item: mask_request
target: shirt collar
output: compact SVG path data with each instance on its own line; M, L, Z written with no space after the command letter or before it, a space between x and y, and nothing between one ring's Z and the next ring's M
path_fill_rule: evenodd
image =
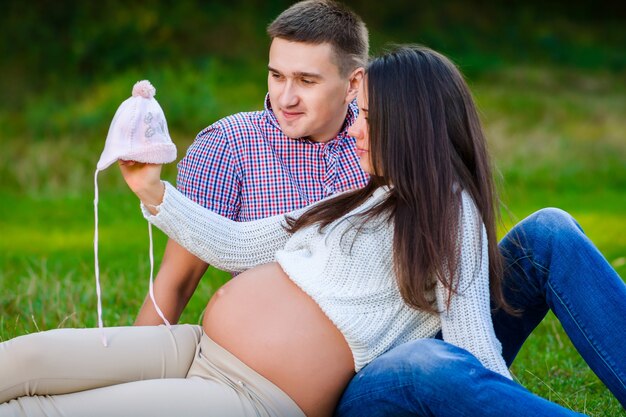
M355 99L349 104L345 119L341 129L336 137L327 142L328 143L343 139L349 137L347 133L348 128L352 125L358 116L358 107ZM275 114L272 109L268 93L265 98L264 103L265 114L267 122L274 128L282 131L278 122ZM291 138L293 139L311 143L316 143L307 139L297 138Z

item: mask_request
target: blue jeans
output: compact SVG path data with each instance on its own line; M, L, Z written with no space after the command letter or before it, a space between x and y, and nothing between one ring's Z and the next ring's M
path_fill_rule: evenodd
M625 408L626 401L626 285L582 231L572 217L559 209L544 209L526 218L508 233L500 243L500 249L505 258L504 292L506 300L512 307L523 310L518 318L498 310L492 316L496 335L502 344L504 360L510 365L526 339L551 309L583 358ZM407 343L388 352L373 361L355 376L345 391L336 411L337 417L368 416L539 416L565 416L580 415L533 394L520 385L486 369L470 352L436 339L424 339Z

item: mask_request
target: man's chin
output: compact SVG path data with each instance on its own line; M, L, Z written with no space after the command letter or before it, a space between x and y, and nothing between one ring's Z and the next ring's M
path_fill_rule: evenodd
M290 138L295 139L308 138L309 136L304 132L300 130L294 129L282 129L283 133Z

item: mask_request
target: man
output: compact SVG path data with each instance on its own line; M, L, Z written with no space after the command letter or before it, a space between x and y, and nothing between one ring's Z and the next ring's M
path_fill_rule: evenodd
M309 0L292 5L269 26L268 33L272 39L268 69L268 94L265 111L239 114L222 119L200 133L179 166L178 187L186 195L203 206L234 220L243 221L279 214L304 206L339 191L364 185L368 179L359 168L353 140L345 132L356 116L352 102L363 73L368 47L367 30L360 18L340 5L326 0ZM561 321L567 333L590 366L622 403L626 404L626 375L623 343L606 343L610 340L626 341L624 320L614 320L602 314L602 305L610 305L611 311L626 311L626 286L569 215L558 210L546 209L533 215L514 228L500 244L507 266L504 291L507 302L522 313L517 317L498 310L493 316L495 332L503 346L503 356L509 366L525 340L551 308ZM567 410L531 394L518 384L489 371L467 352L438 340L418 340L396 348L371 363L353 379L337 409L338 416L464 415L501 415L521 410L530 415L568 415ZM176 322L208 266L170 240L155 285L155 295L160 307L171 322ZM154 325L161 321L147 298L136 320L136 325Z
M360 168L353 138L347 135L347 129L356 118L357 107L353 103L368 55L368 33L365 25L359 17L341 5L329 1L313 0L295 4L280 15L267 29L271 40L268 70L268 94L263 111L237 114L220 120L201 132L178 167L177 187L191 199L217 213L237 221L248 221L291 211L341 191L364 186L369 178ZM154 293L159 306L170 322L177 322L183 310L196 288L208 265L171 240L167 244L160 270L155 280ZM139 325L155 325L163 323L147 296L134 324ZM302 28L294 33L294 27Z

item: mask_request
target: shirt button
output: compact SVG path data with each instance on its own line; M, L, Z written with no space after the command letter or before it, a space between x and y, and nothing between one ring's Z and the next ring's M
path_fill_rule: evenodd
M333 188L329 186L325 186L324 189L327 195L328 194L332 194L333 192Z

